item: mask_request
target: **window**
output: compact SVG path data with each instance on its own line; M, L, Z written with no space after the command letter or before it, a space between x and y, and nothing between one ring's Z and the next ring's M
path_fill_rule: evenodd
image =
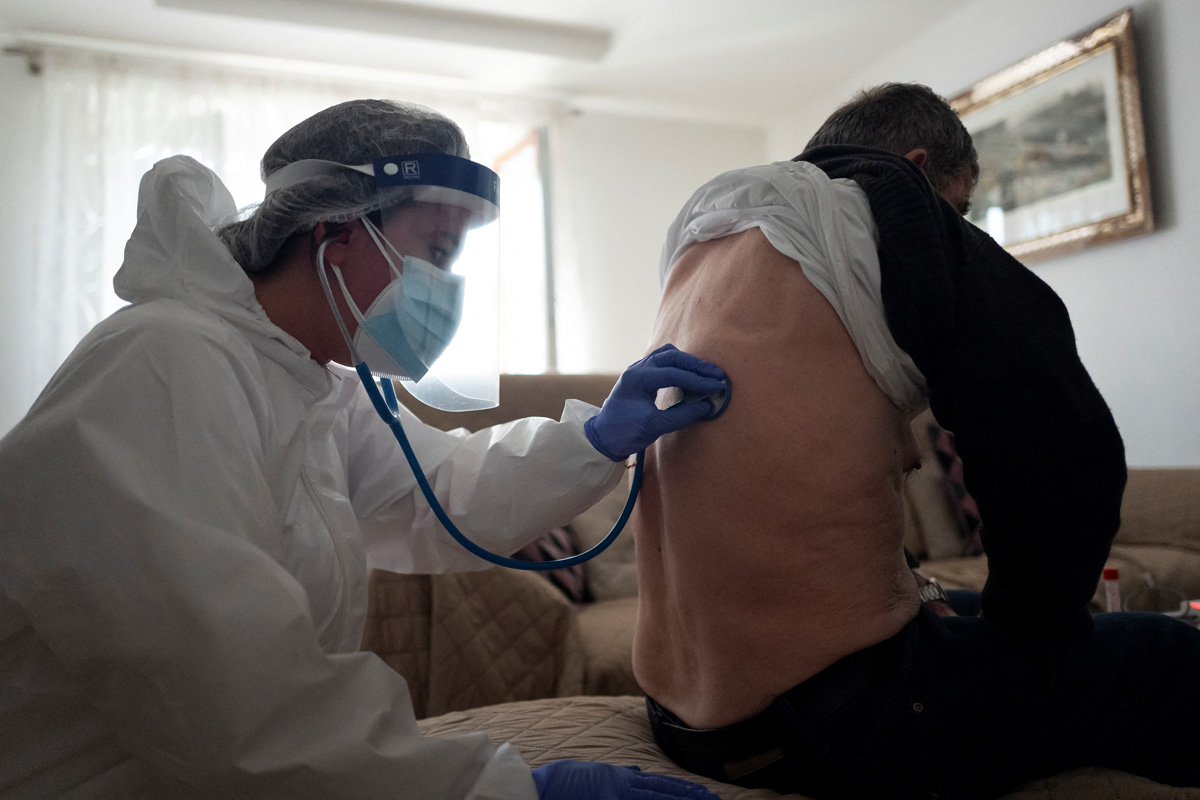
M89 328L122 305L112 290L112 278L122 262L124 245L136 221L137 186L142 175L160 158L180 153L192 156L220 175L241 208L258 202L263 192L258 166L262 153L279 134L322 108L356 97L394 97L433 106L460 124L466 133L474 158L501 173L501 275L494 293L500 326L498 346L502 371L541 372L553 367L549 353L548 295L545 216L539 128L543 119L527 108L412 92L392 86L314 82L292 77L275 77L216 67L68 51L47 51L43 56L46 185L43 189L39 253L35 270L39 330L37 358L43 383Z
M549 347L552 333L548 313L551 306L548 276L546 221L541 151L545 139L540 130L514 125L485 126L482 141L488 143L510 142L511 146L488 161L489 165L501 175L502 197L500 316L501 371L513 373L540 373L554 367Z

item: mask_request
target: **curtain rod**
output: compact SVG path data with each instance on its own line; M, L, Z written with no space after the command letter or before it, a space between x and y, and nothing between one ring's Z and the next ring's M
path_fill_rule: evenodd
M361 82L428 92L437 91L475 101L521 101L541 105L549 114L564 113L572 115L595 112L642 118L760 129L760 125L711 113L711 109L667 103L661 101L597 94L583 94L551 89L507 90L483 87L466 79L393 71L375 68L195 49L189 49L70 35L23 31L0 32L4 53L27 57L31 74L40 75L42 51L50 48L154 59L177 63L233 68L283 76Z
M259 0L250 4L244 0L154 0L158 7L291 24L301 24L319 28L403 36L412 39L435 41L594 62L599 62L612 47L612 30L600 27L516 16L491 10L473 10L394 0L385 3L320 0Z
M315 62L221 51L194 49L72 35L35 32L11 32L4 36L3 54L25 57L31 74L41 74L43 52L49 48L217 67L234 68L289 77L305 77L359 82L404 87L420 91L436 91L469 97L474 100L500 99L564 105L570 98L563 92L540 90L508 91L484 87L465 79L325 62Z

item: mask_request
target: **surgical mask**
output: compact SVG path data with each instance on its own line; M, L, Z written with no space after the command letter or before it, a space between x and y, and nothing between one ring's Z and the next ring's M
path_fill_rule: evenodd
M359 325L352 342L346 343L376 375L419 382L450 344L461 320L463 304L463 278L442 270L427 262L410 256L401 256L370 220L363 218L363 223L392 272L394 279L380 293L365 312L360 311L346 286L340 268L330 264L349 308ZM318 251L318 269L323 263L325 241ZM323 277L329 302L337 315L336 307ZM338 318L344 337L348 333Z

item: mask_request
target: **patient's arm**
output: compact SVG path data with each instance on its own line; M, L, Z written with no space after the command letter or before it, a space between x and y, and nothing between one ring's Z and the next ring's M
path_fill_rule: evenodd
M938 599L924 601L924 605L936 614L943 617L952 616L958 616L951 606L945 600ZM930 584L930 580L914 569L912 574L919 590Z
M1089 605L1116 531L1126 473L1122 441L1111 413L1080 360L1067 310L1054 291L931 191L926 180L911 162L875 153L868 156L834 147L805 154L834 178L852 178L866 191L880 235L879 253L884 309L895 340L913 359L927 379L934 415L953 433L964 464L964 480L985 521L982 542L989 561L989 577L982 594L983 615L1017 633L1090 631Z

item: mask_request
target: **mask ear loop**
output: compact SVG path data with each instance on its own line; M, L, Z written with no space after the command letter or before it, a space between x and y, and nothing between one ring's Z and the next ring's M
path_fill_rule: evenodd
M324 267L324 251L330 240L327 238L320 244L316 258L318 274L327 299L334 313L335 320L356 364L362 360L349 334L348 329L333 299L332 292ZM349 309L359 326L365 325L365 318L349 291L339 266L330 263L329 267L333 272ZM396 279L401 279L401 272L381 246L373 224L364 216L362 220L377 247L387 262L391 271Z
M362 363L362 359L355 346L340 312L337 308L324 266L325 262L324 258L325 250L330 241L327 237L320 245L316 257L316 264L319 278L323 289L340 332L355 364ZM337 266L330 264L341 287L348 305L353 314L359 313L344 283L340 271ZM362 319L360 315L357 320L362 324Z
M369 218L365 216L360 219L373 241L398 279L401 275L401 271L388 253L389 248L400 261L402 265L405 258Z
M448 269L442 269L416 258L402 255L379 228L368 217L361 217L364 225L378 248L388 262L397 278L401 278L402 274L385 250L385 246L393 252L405 269L411 268L422 271L434 276L439 280L452 282L461 286L465 281L464 276L455 274Z
M345 284L343 276L338 266L330 264L331 268L343 294L351 313L361 327L365 322L365 317L358 308L349 291Z

